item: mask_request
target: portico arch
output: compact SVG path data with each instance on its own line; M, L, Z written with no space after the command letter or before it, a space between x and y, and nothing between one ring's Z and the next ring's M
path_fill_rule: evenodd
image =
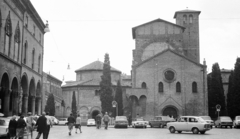
M37 86L36 93L35 108L35 113L39 115L41 114L41 95L42 97L41 92L41 86L40 81L38 81Z
M135 118L137 114L139 114L137 109L139 105L139 103L138 99L135 95L131 95L129 98L130 103L131 113L132 117Z
M19 102L19 113L26 114L27 112L27 108L28 104L27 106L28 102L27 104L28 100L28 89L29 91L28 86L28 79L27 74L24 73L21 80L21 85L19 97L21 97L18 99L22 101Z
M35 81L33 77L30 82L29 90L28 101L28 112L33 112L31 113L35 114L35 97L36 93L35 88Z
M169 105L165 107L164 107L162 111L162 115L164 116L168 116L172 117L173 115L173 118L177 118L178 116L178 110L175 106Z
M14 77L12 81L11 90L10 96L10 100L9 109L10 115L17 115L18 113L18 90L19 92L18 85L19 87L18 82L18 81L16 77Z
M1 80L0 96L1 103L0 101L0 103L1 107L0 112L4 114L6 116L8 116L9 108L9 96L10 92L9 87L9 77L7 73L4 73Z

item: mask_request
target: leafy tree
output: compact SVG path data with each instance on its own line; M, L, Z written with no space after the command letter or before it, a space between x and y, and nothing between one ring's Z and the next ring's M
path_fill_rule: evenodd
M209 114L210 116L215 118L217 117L216 110L215 108L217 104L221 105L221 108L220 115L225 115L226 112L225 101L224 91L222 81L221 72L218 63L214 63L212 67L212 73L208 75L208 94L209 110Z
M51 92L48 97L47 102L45 108L45 112L48 112L50 116L54 116L55 114L55 103L54 96Z
M115 101L116 101L118 105L117 104L118 108L118 115L121 116L123 115L123 104L122 93L122 89L120 81L120 79L117 84L116 90Z
M232 70L231 73L229 77L228 91L227 98L227 107L228 117L229 115L232 119L234 116L234 98L233 83L234 73Z
M234 104L233 102L233 107L234 115L232 116L240 115L240 58L237 58L234 69L233 84L233 90L231 91L235 92L233 94L234 101L233 99Z
M77 117L77 110L76 99L75 92L74 90L72 97L72 113L74 117Z
M105 57L103 68L103 75L101 76L100 89L100 96L102 111L103 113L108 112L112 112L112 105L113 97L112 92L111 75L111 69L109 57L109 53L108 55L106 52Z

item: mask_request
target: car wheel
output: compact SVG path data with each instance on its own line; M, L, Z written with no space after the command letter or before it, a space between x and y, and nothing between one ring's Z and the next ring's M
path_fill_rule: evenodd
M159 128L162 128L162 126L163 125L159 124Z
M170 129L169 127L170 133L175 133L175 128L174 127L170 127Z
M182 131L177 131L178 133L182 133Z
M164 128L164 125L161 125L161 128Z
M232 126L229 127L232 129Z
M202 131L199 133L204 134L205 134L206 131Z
M153 128L153 127L150 123L150 127Z
M193 134L198 134L199 132L198 128L193 128L192 130Z

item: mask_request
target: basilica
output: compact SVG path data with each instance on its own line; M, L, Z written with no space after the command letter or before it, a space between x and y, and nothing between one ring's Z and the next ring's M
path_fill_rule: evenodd
M208 115L208 99L206 76L206 62L200 63L199 29L199 19L200 11L186 9L181 11L175 11L174 18L176 19L176 23L172 23L162 19L157 19L137 26L132 28L132 36L135 41L135 48L133 51L132 68L130 77L125 78L121 75L121 71L111 67L112 85L116 85L117 81L120 80L123 88L123 105L124 115L131 116L134 118L138 115L148 120L159 115L167 115L176 118L182 115ZM78 105L78 113L80 113L83 119L92 118L101 111L101 105L99 97L100 81L104 64L98 60L75 71L76 73L76 81L69 82L62 86L63 92L63 98L66 103L65 117L71 112L71 104L72 94L75 93Z

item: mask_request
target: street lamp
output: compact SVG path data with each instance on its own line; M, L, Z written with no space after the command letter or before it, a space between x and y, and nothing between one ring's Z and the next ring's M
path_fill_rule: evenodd
M116 101L112 101L112 107L116 107L116 116L118 116L118 103Z

